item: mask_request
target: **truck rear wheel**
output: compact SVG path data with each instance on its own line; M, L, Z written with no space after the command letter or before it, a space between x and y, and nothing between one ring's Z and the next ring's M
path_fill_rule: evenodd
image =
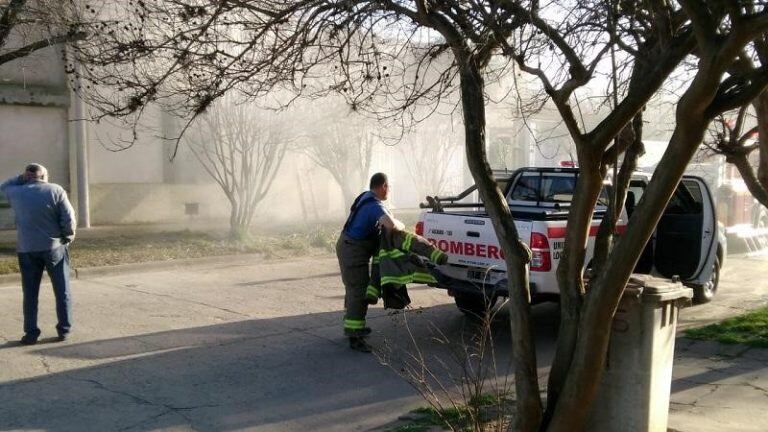
M715 296L719 284L720 274L720 259L716 256L713 264L712 273L710 280L703 284L694 288L694 303L699 304L709 303Z
M493 306L498 298L496 297L488 298L481 294L473 294L461 293L463 294L456 293L454 298L457 308L466 315L471 318L484 318L488 312Z

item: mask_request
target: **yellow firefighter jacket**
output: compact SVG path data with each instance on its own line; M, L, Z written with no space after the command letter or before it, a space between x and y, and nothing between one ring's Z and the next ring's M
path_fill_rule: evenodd
M384 229L381 234L379 248L373 259L370 282L367 288L366 297L369 304L376 304L379 298L384 298L384 308L401 309L411 303L405 286L409 283L438 283L429 271L423 259L426 259L436 264L444 264L448 259L446 255L422 237L406 231L391 231Z

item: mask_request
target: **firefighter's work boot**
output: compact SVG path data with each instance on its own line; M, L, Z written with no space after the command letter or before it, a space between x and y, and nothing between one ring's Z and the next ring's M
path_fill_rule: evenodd
M373 332L371 328L366 326L360 329L344 329L344 334L350 338L355 337L364 337L369 335Z
M350 337L349 340L351 349L357 351L365 353L372 353L372 347L367 343L363 337Z

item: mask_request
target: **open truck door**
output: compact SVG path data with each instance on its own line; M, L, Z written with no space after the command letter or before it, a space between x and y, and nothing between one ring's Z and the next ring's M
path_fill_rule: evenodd
M695 299L696 303L705 303L710 301L716 292L719 281L721 260L718 248L717 221L713 199L708 187L700 177L684 176L673 195L662 216L652 239L646 247L635 270L641 273L654 273L666 278L679 277L685 284L694 288ZM643 193L646 183L639 180L631 183L630 188L632 205Z

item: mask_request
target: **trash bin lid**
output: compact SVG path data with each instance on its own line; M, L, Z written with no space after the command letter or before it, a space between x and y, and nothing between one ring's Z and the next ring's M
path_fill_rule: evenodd
M676 282L670 279L656 277L645 274L632 274L630 281L635 284L642 286L642 296L644 300L661 301L669 301L684 298L691 298L693 294L691 289L683 286L681 282Z

